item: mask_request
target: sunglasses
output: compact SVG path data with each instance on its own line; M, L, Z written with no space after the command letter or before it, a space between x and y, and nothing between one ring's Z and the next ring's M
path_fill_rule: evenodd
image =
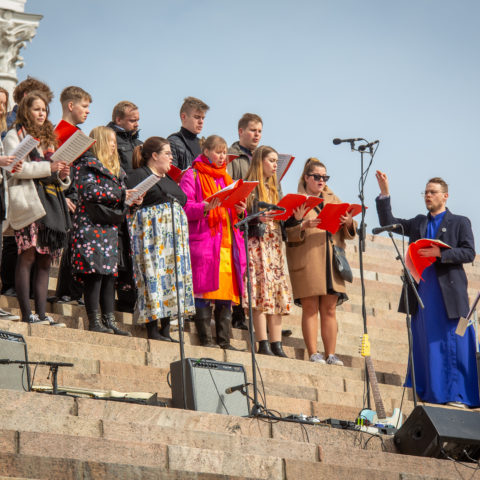
M313 174L309 174L306 176L313 177L315 181L319 181L322 180L325 182L327 182L330 178L331 177L327 175Z

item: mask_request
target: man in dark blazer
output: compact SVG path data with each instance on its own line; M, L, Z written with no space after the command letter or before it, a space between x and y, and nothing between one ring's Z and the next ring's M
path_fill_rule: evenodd
M467 288L468 284L463 264L473 262L475 256L474 239L470 221L467 217L453 214L446 207L448 196L448 186L443 179L436 177L429 180L424 193L425 205L429 214L420 214L410 219L397 218L392 214L387 174L377 171L376 175L381 194L375 199L380 225L401 224L410 244L422 238L436 238L452 248L442 248L435 246L419 249L418 254L423 257L436 257L432 266L425 270L418 286L420 295L425 305L425 310L419 309L416 298L411 291L408 296L410 311L413 315L412 324L414 360L418 394L422 400L427 402L474 406L479 404L475 358L475 341L473 329L469 328L464 337L456 336L455 331L459 317L467 315L469 308ZM405 299L402 293L399 310L405 313ZM402 228L398 227L394 232L402 234Z

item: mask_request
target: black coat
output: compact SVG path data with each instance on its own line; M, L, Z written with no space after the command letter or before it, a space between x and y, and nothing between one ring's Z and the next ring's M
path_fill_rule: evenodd
M183 128L178 132L171 134L168 138L170 144L173 157L172 162L173 164L182 170L189 168L192 164L196 157L201 155L200 140ZM187 135L196 138L187 139Z
M450 249L442 249L440 258L436 260L434 264L448 317L453 319L468 315L469 303L467 290L468 284L463 264L473 262L475 256L474 239L470 221L467 217L453 214L447 209L439 228L436 238L449 245ZM390 197L381 199L377 197L376 204L379 221L382 226L397 223L403 225L405 235L409 237L409 244L425 237L429 216L421 214L411 219L403 219L392 216ZM410 290L409 297L410 313L415 313L418 307L416 298ZM402 292L399 311L405 313L404 296ZM401 229L396 229L394 233L401 233Z
M120 164L124 171L128 173L132 168L132 157L134 148L139 145L143 143L139 138L139 132L137 131L133 133L124 130L117 126L114 122L110 122L107 126L115 131L116 135L117 144L117 148L119 156Z
M86 211L85 206L85 201L99 203L113 208L124 205L126 190L124 183L125 174L122 170L119 178L112 174L99 160L87 153L75 162L73 167L74 173L74 181L77 187L78 195L77 207L73 217L72 248L72 264L76 273L83 274L96 273L106 275L113 275L117 273L118 261L118 225L105 225L95 224L90 218Z

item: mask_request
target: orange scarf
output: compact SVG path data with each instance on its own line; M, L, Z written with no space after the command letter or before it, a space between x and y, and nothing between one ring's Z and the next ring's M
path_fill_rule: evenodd
M216 167L203 153L194 162L192 166L198 172L200 183L202 190L203 198L205 199L219 191L219 188L215 182L215 178L223 178L226 187L234 182L227 172L226 168L226 164L222 167ZM217 207L217 208L210 210L208 214L208 223L213 235L217 225L221 222L226 221L227 210L222 207ZM236 210L231 209L232 222L236 224L237 218Z

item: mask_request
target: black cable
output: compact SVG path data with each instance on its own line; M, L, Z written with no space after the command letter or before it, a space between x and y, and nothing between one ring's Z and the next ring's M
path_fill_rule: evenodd
M480 470L480 463L479 465L477 461L477 466L475 467L469 465L465 463L455 459L449 456L446 451L442 447L440 451L445 457L447 459L455 463L463 466L470 469L475 470L475 471Z
M208 371L213 383L218 396L224 408L227 415L231 415L230 414L224 401L222 396L219 391L215 380L212 373L212 369L209 368Z

